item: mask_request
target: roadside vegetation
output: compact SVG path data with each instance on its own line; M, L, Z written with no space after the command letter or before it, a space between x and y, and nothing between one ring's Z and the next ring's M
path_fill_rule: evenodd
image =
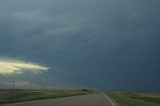
M47 91L39 91L23 90L15 90L14 92L11 90L1 90L0 93L0 104L3 104L14 103L28 101L38 100L49 99L57 98L66 97L72 96L83 95L87 94L94 93L94 91L86 90L88 91L80 90L65 90L61 91L63 90Z
M110 97L119 103L123 106L160 106L160 93L139 93L123 92L109 92L111 93L107 93Z

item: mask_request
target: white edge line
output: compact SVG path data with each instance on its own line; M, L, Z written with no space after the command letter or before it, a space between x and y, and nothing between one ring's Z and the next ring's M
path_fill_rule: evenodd
M105 98L113 105L111 106L116 106L108 96L107 97L105 93L103 93Z

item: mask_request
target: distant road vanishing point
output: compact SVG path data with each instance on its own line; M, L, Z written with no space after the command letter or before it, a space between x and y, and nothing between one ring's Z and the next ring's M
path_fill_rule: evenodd
M110 98L103 93L98 93L96 94L92 94L77 96L69 97L54 99L44 100L38 101L28 102L20 103L5 105L3 106L118 106L114 104Z

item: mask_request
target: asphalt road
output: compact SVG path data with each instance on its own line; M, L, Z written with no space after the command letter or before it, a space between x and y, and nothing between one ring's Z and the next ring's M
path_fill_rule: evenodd
M116 106L111 100L110 98L103 93L98 93L96 94L82 95L80 96L68 97L56 99L45 100L39 101L29 102L21 103L6 105L3 106Z

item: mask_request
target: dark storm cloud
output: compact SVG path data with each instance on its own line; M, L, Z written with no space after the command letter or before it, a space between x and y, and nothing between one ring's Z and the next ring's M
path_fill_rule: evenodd
M27 0L16 0L12 1L6 0L0 0L0 53L1 57L5 56L34 61L49 65L51 69L48 73L49 76L53 77L54 83L60 84L95 87L107 89L138 90L156 90L160 88L157 84L159 80L158 76L160 73L158 73L160 60L160 45L159 41L160 37L160 19L159 8L160 1L156 0L140 0L142 1L134 0L99 0L101 1L93 0L87 0L83 1L77 0Z

